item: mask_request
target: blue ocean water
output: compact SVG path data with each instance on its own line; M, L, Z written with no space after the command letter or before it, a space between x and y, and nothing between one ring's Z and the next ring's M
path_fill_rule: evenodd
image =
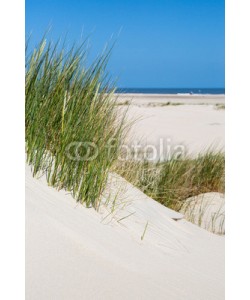
M136 93L155 94L225 94L225 88L117 88L115 93Z

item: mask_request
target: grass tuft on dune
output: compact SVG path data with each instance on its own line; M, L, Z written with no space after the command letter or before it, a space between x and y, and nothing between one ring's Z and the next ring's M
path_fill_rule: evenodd
M90 65L86 63L87 48L85 42L68 50L58 42L54 43L43 38L35 50L29 51L29 42L26 51L25 98L25 114L26 148L27 161L32 167L34 176L40 173L45 173L49 184L59 189L63 188L71 192L78 201L85 202L87 206L98 208L100 196L105 187L109 170L112 165L117 158L125 130L125 114L118 116L118 112L113 95L114 87L106 71L106 67L110 54L110 49L100 56ZM108 146L111 142L113 147Z
M164 205L177 211L180 211L185 202L186 199L203 193L212 192L219 192L224 193L225 185L225 160L224 153L220 152L216 153L209 151L207 153L201 154L196 158L189 158L187 157L175 159L173 158L167 161L155 163L156 162L130 160L124 161L115 166L115 171L125 178L140 189L149 196Z
M184 157L163 162L137 161L133 160L119 161L119 156L127 132L130 126L125 122L127 110L120 110L114 96L115 88L106 71L106 67L111 52L111 48L101 55L91 64L86 63L87 52L85 42L68 50L58 42L54 43L43 38L37 47L30 52L28 44L26 49L25 102L26 157L33 170L33 177L45 172L48 184L59 189L64 189L71 192L74 198L87 206L98 209L101 197L106 185L109 171L115 171L148 195L162 204L175 210L180 211L186 199L207 192L224 192L224 176L225 170L224 153L215 153L210 151L195 158Z

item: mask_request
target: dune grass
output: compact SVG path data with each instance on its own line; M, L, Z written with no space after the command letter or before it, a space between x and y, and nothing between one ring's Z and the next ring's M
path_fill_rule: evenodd
M220 110L225 110L225 104L221 104L217 103L215 106L215 109Z
M107 63L111 52L108 50L89 65L86 61L87 50L86 52L85 42L68 50L58 42L47 42L44 37L36 48L30 52L28 45L26 50L25 99L25 107L26 153L27 161L32 167L34 176L40 173L45 173L49 185L59 189L63 188L71 192L74 198L87 206L98 209L101 197L106 185L109 171L114 170L148 195L164 205L179 211L186 198L207 192L224 192L224 153L208 152L194 159L189 158L173 159L163 162L154 163L147 161L118 161L120 150L129 127L125 123L126 111L119 109L114 95L115 89L106 71Z
M28 162L32 167L34 176L41 172L45 173L49 184L59 189L63 188L71 192L76 200L86 203L87 207L94 206L97 210L101 195L105 187L109 170L118 157L119 150L126 130L125 121L125 113L119 113L113 95L115 90L106 70L107 63L110 55L110 49L101 55L89 66L86 62L86 56L87 52L85 42L68 50L58 42L47 42L44 37L36 48L30 52L28 44L26 51L25 102L26 157Z
M225 183L225 163L224 152L215 153L208 151L207 153L201 154L196 158L183 158L175 159L173 158L167 161L155 163L154 162L129 160L121 162L115 166L115 171L125 178L140 189L149 196L164 205L177 211L181 210L182 206L187 198L208 192L219 192L224 193Z

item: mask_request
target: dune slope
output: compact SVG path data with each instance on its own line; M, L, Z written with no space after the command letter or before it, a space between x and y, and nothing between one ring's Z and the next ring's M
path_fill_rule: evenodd
M58 191L48 186L44 178L37 179L32 177L30 167L26 167L26 299L151 299L191 300L210 299L224 299L224 238L210 233L184 220L181 215L170 210L149 198L143 200L142 193L130 185L126 186L126 201L129 205L123 207L123 211L112 217L105 215L106 209L102 206L99 213L92 209L87 209L83 205L77 204L70 194L62 190ZM141 238L148 222L143 241Z

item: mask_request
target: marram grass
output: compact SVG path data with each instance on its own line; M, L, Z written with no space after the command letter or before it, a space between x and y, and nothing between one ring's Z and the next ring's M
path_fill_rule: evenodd
M225 156L223 152L215 153L211 151L208 151L195 158L189 158L187 157L175 159L173 158L167 161L155 163L156 162L128 160L115 165L114 171L118 173L149 196L164 205L177 211L181 209L187 198L209 192L219 192L224 193L225 185Z
M63 188L71 192L77 200L89 206L98 207L101 196L106 184L108 173L112 164L116 161L125 132L124 119L126 115L121 116L117 109L113 95L114 90L105 70L110 53L110 50L97 58L88 68L85 62L86 52L84 43L78 47L73 47L67 51L57 43L47 42L44 37L38 46L29 55L28 46L26 50L25 99L25 114L26 148L27 161L33 168L33 175L44 172L49 184L59 189Z

